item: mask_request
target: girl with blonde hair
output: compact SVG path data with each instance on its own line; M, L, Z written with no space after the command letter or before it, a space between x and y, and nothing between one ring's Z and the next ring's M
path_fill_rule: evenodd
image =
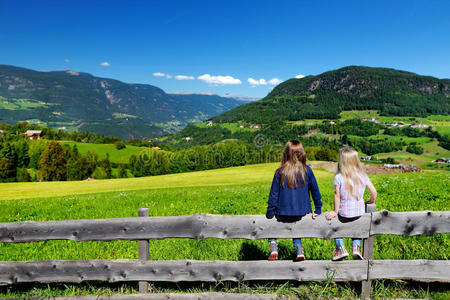
M294 140L290 140L286 145L282 156L280 168L276 170L270 191L266 216L269 219L276 217L277 221L287 223L296 222L302 219L306 214L311 213L314 220L320 213L322 205L320 192L314 175L311 168L306 165L306 154L301 142ZM305 260L302 243L300 238L294 238L293 241L296 252L296 260L299 261ZM276 260L278 256L277 245L276 239L269 239L270 247L270 253L269 260ZM312 213L310 193L314 201L315 211Z
M365 172L360 162L357 151L349 148L345 148L340 151L337 171L333 183L335 188L334 199L334 210L326 214L326 219L330 220L337 216L341 222L345 223L354 221L360 218L365 212L365 205L363 198L366 186L370 193L370 200L366 204L371 204L376 202L377 192L374 186ZM343 238L335 239L336 246L332 260L341 260L349 255L345 248ZM361 239L352 239L353 259L363 259L361 252Z

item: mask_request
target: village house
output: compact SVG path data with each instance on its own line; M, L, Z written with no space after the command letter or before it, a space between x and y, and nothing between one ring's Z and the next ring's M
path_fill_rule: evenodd
M363 161L368 161L372 160L372 157L370 156L362 156L361 159Z
M157 146L153 147L152 148L152 149L157 150L161 150L161 148Z
M2 130L0 130L0 136L3 136L4 131Z
M211 126L214 124L212 123L214 122L210 121L208 122L207 122L206 126Z
M401 168L404 166L400 164L384 164L384 167L391 168Z
M244 125L240 125L239 128L244 128Z
M192 138L190 137L185 137L185 140L188 141L192 140Z
M450 163L450 158L446 158L442 157L437 159L433 162L440 163Z
M36 140L40 139L40 138L42 131L38 130L28 130L24 133L32 140Z
M422 124L422 123L420 124L416 124L409 126L412 128L424 129L429 127L430 126L426 124Z

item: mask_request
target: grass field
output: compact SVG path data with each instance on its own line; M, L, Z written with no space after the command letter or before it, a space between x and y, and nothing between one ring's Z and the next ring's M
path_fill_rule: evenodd
M200 212L218 214L264 214L273 173L278 164L262 164L241 167L152 177L109 180L89 182L64 182L0 184L0 222L10 222L30 220L58 220L127 217L136 216L139 208L148 206L151 216L187 215ZM371 176L379 194L376 207L393 211L430 210L450 210L449 172L430 172ZM128 241L108 242L94 242L50 241L37 243L17 244L0 244L0 260L83 259L104 259L137 258L137 242ZM188 239L151 240L151 259L247 260L266 259L268 252L267 241L224 240L208 239L201 242ZM375 238L375 258L410 259L449 259L450 240L448 234L437 234L432 237L413 237L379 236ZM135 292L135 283L113 286L92 283L83 285L22 285L17 289L10 287L0 288L0 296L61 294L106 293L112 289L116 292ZM350 284L322 283L265 283L251 289L262 292L283 290L290 295L296 295L301 291L308 295L320 293L325 297L355 297L358 293L356 288ZM426 291L434 285L419 285L402 282L377 281L374 290L377 295L387 297L445 297L450 295L447 287L439 285L432 291ZM307 259L330 259L334 243L320 239L303 239ZM324 201L323 212L332 209L332 184L333 174L322 170L314 170ZM292 259L293 249L290 240L280 240L280 259ZM157 284L155 289L174 291L186 290L177 285ZM214 289L214 285L194 285L186 287L192 291ZM241 285L218 285L220 290L242 291Z
M245 125L245 127L241 128L239 123L219 123L217 124L213 124L229 130L233 133L239 131L254 131L258 129L249 128L248 126L250 125ZM196 126L200 128L206 128L208 127L206 123L204 122L200 123L193 124Z
M28 99L5 98L0 96L0 109L16 110L20 110L29 109L40 107L48 107L49 105L37 100L29 99Z
M363 118L378 117L379 115L377 111L375 110L355 110L351 111L343 111L340 113L340 117L343 119Z
M112 162L119 163L127 163L131 155L133 154L137 155L146 148L127 145L125 149L117 150L113 144L101 144L83 143L71 141L60 141L61 143L70 145L72 147L76 144L79 152L84 155L89 151L97 153L99 159L105 158L107 153L109 153L110 159Z

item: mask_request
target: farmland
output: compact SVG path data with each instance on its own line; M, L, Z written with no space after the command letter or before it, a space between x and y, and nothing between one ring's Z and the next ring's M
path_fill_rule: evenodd
M0 222L10 222L32 220L58 220L127 217L136 216L139 207L148 207L151 216L185 215L200 212L216 214L264 214L270 184L276 164L263 164L240 167L151 177L79 182L14 183L0 184ZM378 191L377 208L395 211L428 210L449 210L449 178L447 172L431 172L406 174L370 175ZM40 243L20 244L0 244L0 260L84 259L100 259L137 258L137 243L128 241L79 243L70 241L53 241ZM248 260L265 259L268 253L267 241L221 240L210 239L199 242L187 239L170 239L150 241L150 259ZM437 234L432 237L411 237L377 236L375 240L375 259L448 259L450 242L448 234ZM380 282L375 285L378 293L387 297L420 297L427 296L426 287L404 285L399 289L399 285ZM303 239L307 259L330 259L334 243L320 239ZM325 295L354 297L357 293L351 286L334 284L328 288L324 285L311 283L293 287L286 292L291 293L296 289L307 287L310 294L315 289L326 290ZM332 173L321 170L315 170L324 203L323 212L332 209ZM290 240L280 240L280 259L291 259L293 252ZM54 287L53 293L69 293L71 288L73 293L84 293L75 285ZM41 289L23 288L27 294L46 293ZM2 287L0 296L18 295ZM441 291L433 296L448 296L448 290L438 287ZM125 289L133 292L132 286L124 284ZM178 289L168 286L169 290Z

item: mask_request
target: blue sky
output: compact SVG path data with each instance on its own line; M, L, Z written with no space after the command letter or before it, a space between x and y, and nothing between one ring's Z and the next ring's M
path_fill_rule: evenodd
M450 1L393 1L244 1L78 1L41 1L0 0L0 64L9 64L39 70L71 69L132 83L148 83L169 91L210 92L263 98L278 82L300 75L316 74L349 65L360 65L395 68L440 78L450 78Z

